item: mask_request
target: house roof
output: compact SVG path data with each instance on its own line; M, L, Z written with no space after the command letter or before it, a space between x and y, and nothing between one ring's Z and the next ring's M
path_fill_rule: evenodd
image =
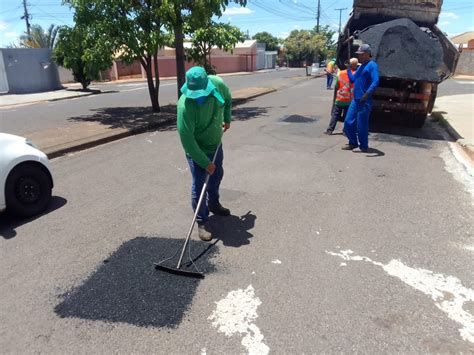
M235 47L236 48L249 48L253 46L258 41L254 40L246 40L243 42L237 43Z
M474 39L474 31L468 31L470 32L465 32L456 36L450 38L453 43L458 44L467 44L469 41Z

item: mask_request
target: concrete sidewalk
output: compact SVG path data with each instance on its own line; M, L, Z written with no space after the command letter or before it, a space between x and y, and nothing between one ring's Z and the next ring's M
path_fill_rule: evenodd
M149 110L145 110L137 108L137 110L124 112L122 108L112 108L87 118L82 122L72 124L65 127L60 127L32 133L24 135L32 141L51 158L57 157L65 154L71 152L89 148L115 140L146 131L152 129L169 126L174 124L176 120L176 110L175 106L171 105L162 107L162 112L158 113L154 113ZM266 88L252 87L244 89L237 90L232 93L233 99L233 106L247 101L253 98L276 91L274 88Z
M58 90L38 93L24 94L6 94L0 95L0 107L3 108L14 106L24 105L47 101L55 101L90 95L99 93L97 90L92 90L89 92L85 92L77 90L65 89Z
M441 119L443 124L445 124L449 132L474 162L474 94L465 94L463 95L454 95L441 97L437 99L432 115L433 116Z

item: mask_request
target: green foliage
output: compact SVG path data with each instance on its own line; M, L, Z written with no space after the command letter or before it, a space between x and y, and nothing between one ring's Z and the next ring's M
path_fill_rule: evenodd
M320 27L320 29L319 34L325 37L325 45L321 52L320 51L319 60L320 61L324 60L328 58L332 58L336 56L337 45L334 39L334 35L337 33L333 30L328 25ZM313 33L317 33L316 31L316 27L313 28Z
M153 71L158 74L158 62L156 56L159 48L165 45L167 38L163 31L163 18L166 8L164 4L172 0L66 0L75 10L75 22L88 29L89 35L93 39L95 48L108 49L125 62L130 63L136 60L140 61L146 72L150 97L153 111L160 111L158 98L159 88L159 75L155 75L155 82L153 82Z
M67 0L75 10L75 22L87 27L91 34L95 39L97 44L103 46L112 46L115 50L120 52L120 59L130 63L137 59L145 57L147 53L157 53L159 47L164 44L166 37L162 30L162 9L163 0L128 0L124 1L112 0Z
M322 34L318 34L308 30L293 30L284 42L288 58L291 61L304 61L311 63L321 55L325 49L326 39Z
M81 83L84 91L86 90L92 80L98 79L100 71L110 68L112 64L112 52L110 48L105 48L96 45L94 39L90 37L87 28L81 27L76 25L74 28L68 27L61 27L59 30L57 43L53 52L56 62L60 65L72 71L75 81Z
M267 32L259 32L252 37L252 39L257 40L257 42L264 43L266 44L266 50L269 51L274 51L279 50L280 46L279 45L279 39Z
M247 0L169 0L164 3L164 24L167 29L174 34L175 39L177 78L177 90L179 96L180 90L185 81L185 61L184 38L193 36L195 32L204 27L208 26L213 16L221 17L225 9L231 2L242 6L246 6Z
M224 51L228 51L232 52L237 43L244 41L246 35L236 27L229 24L211 22L208 26L202 27L196 30L193 34L191 39L192 47L187 51L188 57L198 64L204 67L209 74L216 74L211 62L211 52L213 47L216 47Z
M40 25L35 24L31 26L30 31L30 35L26 34L20 36L20 47L33 48L54 48L56 36L59 28L52 23L46 32Z

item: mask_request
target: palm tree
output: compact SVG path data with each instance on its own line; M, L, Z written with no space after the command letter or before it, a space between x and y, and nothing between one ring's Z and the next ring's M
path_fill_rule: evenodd
M55 41L56 37L59 27L52 24L45 33L44 29L39 25L32 25L30 31L30 35L25 34L20 37L20 46L30 48L54 48Z

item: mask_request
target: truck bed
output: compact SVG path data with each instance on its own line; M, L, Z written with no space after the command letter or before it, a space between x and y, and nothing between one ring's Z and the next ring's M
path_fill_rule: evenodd
M409 18L420 26L430 27L436 24L442 7L443 0L354 0L353 11L353 17L354 25L362 29L367 26L400 18Z

